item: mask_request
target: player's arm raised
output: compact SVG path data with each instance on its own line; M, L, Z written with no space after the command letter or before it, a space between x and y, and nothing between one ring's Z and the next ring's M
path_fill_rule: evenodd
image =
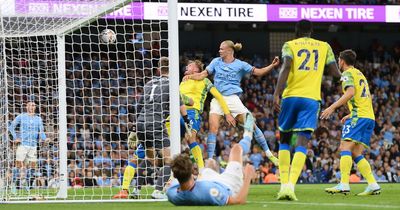
M216 99L220 105L225 115L226 119L227 123L233 126L236 126L236 121L234 117L232 116L226 103L221 93L214 87L213 86L210 90L210 92Z
M275 57L270 65L267 66L263 68L254 68L252 73L254 74L252 75L258 76L262 76L269 73L270 72L279 65L280 61L278 57Z
M244 176L243 185L240 190L239 193L234 196L230 196L228 199L228 205L245 204L247 200L247 198L249 191L251 181L255 175L255 170L253 166L249 164L247 164L244 169Z

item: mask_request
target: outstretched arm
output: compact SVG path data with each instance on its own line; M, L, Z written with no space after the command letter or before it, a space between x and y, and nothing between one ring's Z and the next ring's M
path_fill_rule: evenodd
M278 79L277 84L275 88L274 97L274 107L277 112L281 111L280 110L280 97L283 91L288 78L289 73L291 68L292 59L289 57L284 57L283 62L282 68L281 68Z
M183 81L190 80L188 79L198 80L202 80L208 76L208 71L206 70L204 71L202 71L202 72L189 75L187 75L183 77Z
M273 60L271 64L265 67L260 69L261 68L254 68L253 71L253 75L258 76L262 76L269 73L270 72L276 67L279 65L279 61L280 62L278 57L276 56Z

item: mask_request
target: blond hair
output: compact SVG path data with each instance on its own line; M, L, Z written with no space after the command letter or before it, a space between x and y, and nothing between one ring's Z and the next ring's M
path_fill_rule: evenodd
M197 60L189 60L188 63L189 64L193 63L199 68L200 72L204 70L204 65L201 61L196 59Z
M232 43L234 42L230 40L226 40L222 42L225 44L236 52L240 51L242 48L242 44L240 43Z

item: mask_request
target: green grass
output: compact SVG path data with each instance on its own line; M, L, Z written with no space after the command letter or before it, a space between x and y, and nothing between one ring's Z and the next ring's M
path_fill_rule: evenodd
M316 210L361 209L365 210L374 209L400 209L400 184L382 184L382 194L376 196L358 197L354 194L364 190L367 184L359 184L351 185L353 192L349 195L330 195L324 192L324 188L332 186L333 185L324 185L316 184L314 185L297 185L296 190L296 194L299 200L295 202L283 201L277 201L275 198L276 194L279 189L279 185L252 185L248 199L248 203L244 206L228 206L222 208L237 209L247 209L251 210L255 209L274 210L294 209L299 210ZM187 210L196 209L207 209L216 207L176 207L167 202L134 203L130 202L128 203L77 203L55 204L1 204L0 209L15 210L48 210L61 209L65 210L69 209L78 210L111 210L109 209L121 210L125 209L130 210L156 210L183 209ZM109 194L111 190L105 191L102 189L96 189L95 191L91 190L91 194L96 191ZM88 196L89 192L80 190L76 194L85 192ZM108 199L108 197L103 198Z

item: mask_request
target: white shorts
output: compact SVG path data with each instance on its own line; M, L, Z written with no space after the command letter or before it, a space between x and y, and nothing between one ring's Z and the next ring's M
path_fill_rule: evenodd
M230 161L227 166L224 172L220 174L217 172L209 168L204 168L200 173L198 180L204 180L218 182L225 185L226 186L231 190L233 194L231 195L236 195L240 190L243 184L243 168L242 164L236 161Z
M223 96L224 99L233 117L235 117L240 114L244 114L250 111L244 106L244 105L240 99L239 96L235 95L232 95L228 96ZM224 115L224 113L220 105L216 99L214 97L211 101L210 109L210 113L221 115Z
M16 151L16 161L20 161L24 162L26 160L30 162L36 162L37 160L37 148L35 147L19 145Z

